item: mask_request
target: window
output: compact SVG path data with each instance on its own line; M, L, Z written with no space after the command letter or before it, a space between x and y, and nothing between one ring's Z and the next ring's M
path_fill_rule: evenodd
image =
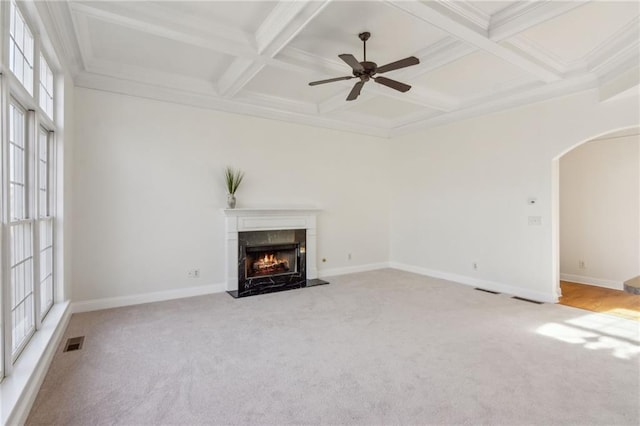
M29 217L29 159L30 155L26 130L27 124L26 112L17 103L11 102L9 108L9 198L8 202L10 213L9 224L9 248L10 302L12 338L11 354L13 358L17 357L35 330L34 306L35 308L34 285L33 221Z
M38 211L39 233L39 262L40 304L39 309L40 320L42 320L53 304L53 216L51 206L51 193L50 189L51 171L50 167L51 163L51 152L50 147L53 134L45 129L40 127L38 135Z
M40 76L39 83L40 87L39 94L39 104L43 111L51 118L53 118L53 74L42 53L40 56Z
M14 1L11 1L10 12L10 31L9 54L9 68L30 94L33 94L33 74L34 52L34 39L32 34L17 6Z
M0 192L2 196L0 202L0 274L2 291L0 295L0 321L3 325L0 335L0 381L6 375L11 375L16 362L34 334L38 333L57 299L56 288L56 204L56 121L55 95L63 92L59 90L55 72L56 59L55 52L41 51L41 38L47 34L34 32L28 21L38 16L30 16L30 9L22 9L23 3L16 0L0 1L0 21L8 23L7 32L0 31L0 52L7 52L0 56L0 66L8 72L0 75L0 110L4 115L0 121Z

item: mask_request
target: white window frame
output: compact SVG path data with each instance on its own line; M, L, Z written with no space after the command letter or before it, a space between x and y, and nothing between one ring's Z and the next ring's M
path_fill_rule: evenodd
M38 105L45 116L52 120L54 119L55 91L54 76L53 72L45 55L40 50L38 68L39 68L38 77ZM43 71L45 74L45 80L43 85L42 77ZM49 87L49 77L51 77L51 87ZM45 99L45 103L43 106L43 95ZM49 100L51 104L49 109Z
M9 58L8 67L13 74L27 92L33 97L35 90L34 83L35 79L36 61L36 39L32 30L27 20L15 0L9 0L9 47L8 52ZM23 27L22 39L20 43L13 37L21 34L11 35L11 22L15 22L18 17L22 23ZM25 40L25 31L30 36L31 42L32 57L28 58L24 51L26 46L24 42ZM21 60L22 71L19 76L15 67L16 62L15 60L18 52ZM31 75L31 82L25 81L25 63L30 65ZM11 55L12 47L18 51ZM11 66L12 60L14 64L13 70Z
M61 223L57 221L58 186L62 183L62 172L58 167L58 157L62 148L56 140L55 132L58 127L58 108L62 107L60 100L56 98L63 83L55 53L43 48L42 43L43 37L48 40L38 19L38 12L32 4L10 0L0 2L0 183L2 187L0 202L0 277L2 284L0 295L0 380L12 374L16 362L24 350L29 348L29 342L42 326L47 314L57 304L65 300L61 274L63 261L57 235L62 232ZM16 221L11 222L9 199L9 125L9 102L19 105L26 113L26 143L30 151L28 203L28 218L24 220L31 224L33 300L33 332L12 352L13 343L11 306L14 302L11 298L11 269L10 228ZM9 56L13 42L10 32L10 22L13 6L33 39L31 87L26 87L11 70ZM49 222L52 230L51 241L53 245L51 252L52 303L48 306L41 306L40 235L42 222ZM39 171L36 167L39 163L39 129L46 130L49 155L49 168L47 172L49 184L49 211L47 216L40 218L39 199ZM51 98L52 111L40 106L40 65L41 57L52 72L53 82Z
M38 328L36 317L38 295L35 283L35 277L37 269L36 232L36 225L34 217L33 188L35 184L33 169L33 128L36 116L32 110L27 110L16 98L10 98L8 105L9 109L13 107L21 111L24 118L24 157L23 161L24 173L24 205L21 217L12 217L12 200L10 194L6 198L5 242L6 254L6 278L5 285L8 289L4 294L6 298L3 305L6 310L4 342L5 348L5 360L10 360L13 364L22 352ZM30 294L24 297L22 301L13 307L11 302L14 298L11 275L13 268L26 263L30 263L29 271L31 278ZM25 242L31 245L31 254L14 265L11 260L13 256L11 245L11 230L20 228L28 225L30 231ZM31 324L21 340L20 344L14 347L14 330L13 311L29 297L33 298L31 304L26 305L30 311ZM7 160L2 164L9 170L10 155L10 142L7 138L4 151ZM3 187L8 189L10 184L8 179Z

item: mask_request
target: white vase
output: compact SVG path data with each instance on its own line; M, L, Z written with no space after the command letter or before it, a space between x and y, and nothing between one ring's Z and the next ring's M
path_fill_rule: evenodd
M227 207L230 209L234 209L236 205L236 199L234 194L228 194L227 201Z

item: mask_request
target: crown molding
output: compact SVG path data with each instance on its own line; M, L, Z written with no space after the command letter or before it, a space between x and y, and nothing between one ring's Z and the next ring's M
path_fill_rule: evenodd
M84 88L167 102L237 114L276 120L355 133L384 138L390 137L388 129L379 127L374 120L370 120L367 125L328 117L308 114L293 110L283 110L272 105L266 106L265 100L274 98L263 95L258 98L250 99L228 99L208 94L196 93L175 89L103 75L81 72L76 79L76 86Z
M92 58L87 64L87 73L96 75L100 75L133 82L144 82L148 85L158 87L165 87L171 89L202 94L209 96L219 96L213 85L208 81L197 78L183 76L157 70L153 70L133 65L117 63L110 60Z
M513 90L511 95L502 93L482 100L477 100L474 104L450 113L442 114L430 119L420 120L397 127L391 130L390 137L402 136L417 131L479 116L544 101L582 91L598 88L598 79L593 75L582 75L573 78L549 84L543 84L539 82L531 83L523 90L521 88Z
M613 35L593 50L586 55L585 59L588 69L601 77L610 73L617 73L621 65L635 57L637 58L640 51L640 17L636 17Z
M51 27L54 33L53 37L58 41L59 54L61 62L74 78L83 68L83 66L80 49L74 27L68 3L64 2L44 2L40 4L47 11L51 21Z

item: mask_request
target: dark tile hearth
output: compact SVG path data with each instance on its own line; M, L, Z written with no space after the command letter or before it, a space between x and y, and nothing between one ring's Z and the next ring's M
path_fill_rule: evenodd
M301 285L288 287L284 287L280 285L271 289L262 288L260 292L250 293L245 292L241 294L236 290L232 291L228 291L226 292L234 298L240 298L244 297L270 293L295 289L311 287L322 285L326 285L330 282L319 279L308 279L305 283Z

